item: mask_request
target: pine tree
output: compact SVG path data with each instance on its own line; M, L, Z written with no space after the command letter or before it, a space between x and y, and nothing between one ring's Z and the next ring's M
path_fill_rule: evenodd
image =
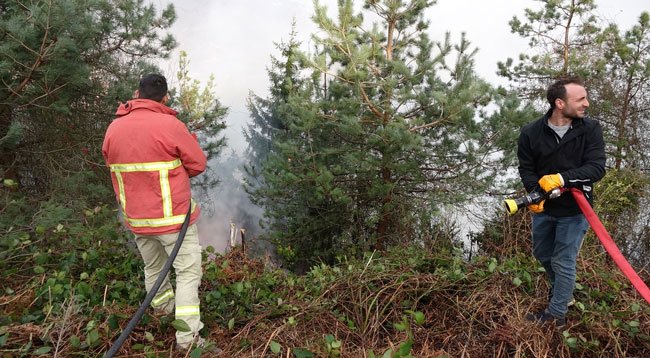
M271 65L267 72L270 82L268 97L263 98L252 92L248 97L248 108L251 114L251 121L244 130L244 135L248 145L245 155L248 161L245 169L249 177L247 181L248 190L252 192L255 188L259 186L258 181L262 180L261 171L269 153L272 149L272 142L275 135L287 130L280 112L280 107L286 104L291 93L301 86L299 57L297 57L300 44L296 39L295 22L294 22L288 43L282 43L276 44L276 48L280 51L281 59L271 57Z
M332 260L337 254L384 248L394 244L426 240L435 234L436 213L447 204L454 204L483 191L491 182L493 167L488 156L491 145L479 123L480 109L491 102L493 89L477 76L473 68L474 50L463 34L458 44L453 44L448 33L442 41L432 41L427 34L428 24L422 14L434 1L364 1L364 11L382 20L368 29L364 27L363 14L354 12L353 1L339 1L337 19L328 17L326 8L315 2L315 21L324 35L314 37L316 52L305 56L312 71L311 81L289 98L282 114L288 129L286 135L274 141L277 152L270 155L264 178L267 185L267 208L273 235L281 244L280 250L288 256Z
M647 172L650 166L646 153L650 150L650 138L647 133L650 126L650 15L644 11L635 25L623 33L613 24L605 28L601 35L601 47L604 53L602 60L602 76L592 79L590 88L591 102L590 111L601 120L608 144L608 163L612 164L606 177L598 188L601 195L598 199L596 209L606 223L608 230L628 259L640 267L648 266L650 247L650 212L647 204L650 190Z
M562 0L558 1L538 0L542 5L540 10L526 9L526 20L522 22L519 18L515 17L510 21L511 31L529 40L530 51L520 54L517 63L511 58L499 63L499 74L511 81L519 96L537 104L540 110L545 110L547 106L545 102L545 92L547 87L552 80L563 76L578 75L586 79L593 77L600 67L594 67L595 59L599 57L599 50L597 46L598 22L594 12L596 6L593 0Z
M612 166L617 169L626 168L647 171L650 167L646 153L650 150L650 138L647 134L650 127L650 61L650 14L644 11L639 17L637 24L622 34L615 23L604 29L599 38L604 53L601 59L602 75L590 80L590 94L592 98L591 112L603 122L611 147L609 154L613 161Z
M17 178L23 187L31 191L45 192L54 178L90 170L100 173L103 168L100 151L104 130L112 118L118 101L130 98L141 74L152 69L147 60L164 58L175 45L174 38L163 33L175 20L175 10L171 5L158 14L152 5L145 5L142 0L113 1L105 0L96 1L63 0L59 1L5 1L0 8L0 78L0 169L5 177Z

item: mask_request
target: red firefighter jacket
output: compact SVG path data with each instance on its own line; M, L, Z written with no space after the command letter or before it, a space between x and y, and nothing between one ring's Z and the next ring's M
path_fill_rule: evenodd
M141 235L155 235L179 232L191 201L192 209L190 224L197 221L200 211L198 205L191 199L190 178L203 172L206 166L206 157L199 145L195 136L190 133L184 123L176 118L176 111L160 103L145 99L136 99L120 105L116 113L117 117L109 126L106 132L102 149L103 156L110 169L114 190L128 226L135 233Z

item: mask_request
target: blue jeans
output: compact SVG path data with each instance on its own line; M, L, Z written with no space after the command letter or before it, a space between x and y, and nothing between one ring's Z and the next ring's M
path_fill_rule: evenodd
M583 214L566 217L556 217L541 213L533 215L532 222L532 232L533 254L545 269L551 284L552 294L547 311L556 317L564 317L568 310L568 304L572 298L575 285L577 256L589 224Z

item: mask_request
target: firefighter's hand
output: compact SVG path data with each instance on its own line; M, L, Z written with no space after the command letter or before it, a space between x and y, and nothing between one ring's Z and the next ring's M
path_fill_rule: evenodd
M534 204L528 205L528 209L534 213L539 214L537 213L542 213L544 210L544 204L545 200L543 200L536 204Z
M545 193L551 192L553 189L560 188L564 186L564 180L560 174L549 174L551 175L546 175L541 178L538 183Z

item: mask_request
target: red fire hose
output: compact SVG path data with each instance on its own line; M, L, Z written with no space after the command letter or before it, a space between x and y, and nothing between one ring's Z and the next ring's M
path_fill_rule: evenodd
M570 190L581 210L603 246L619 268L630 281L642 297L650 304L650 290L642 279L638 275L622 254L601 222L586 199L581 191L575 188L571 188Z

